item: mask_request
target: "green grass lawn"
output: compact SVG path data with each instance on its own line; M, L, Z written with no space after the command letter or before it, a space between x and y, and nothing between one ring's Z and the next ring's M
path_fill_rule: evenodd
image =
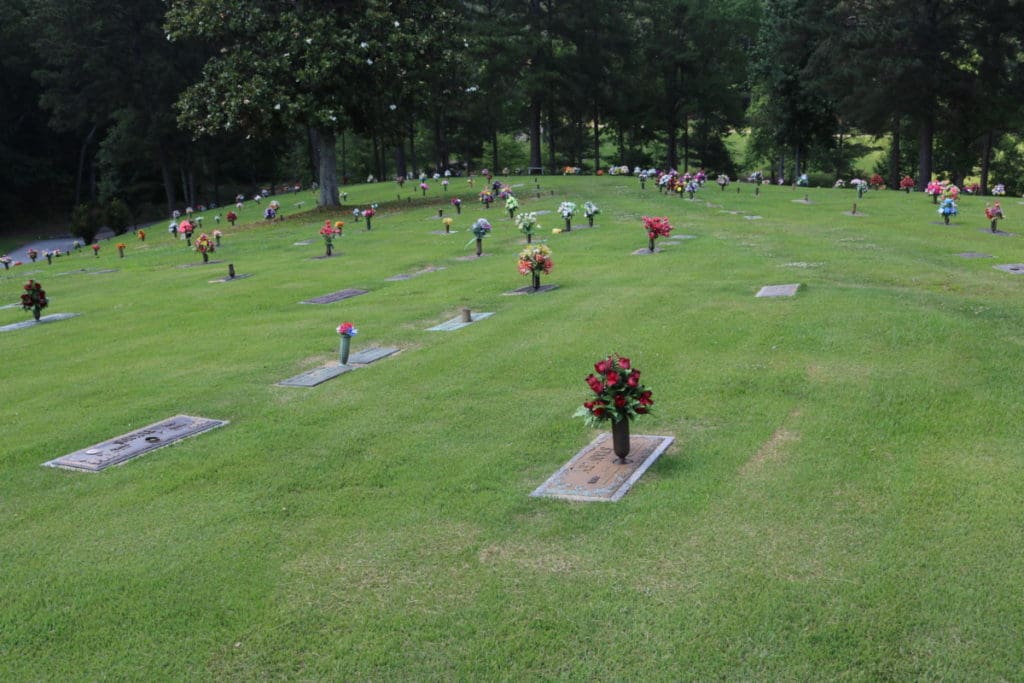
M158 229L142 243L128 235L124 260L108 240L97 258L85 252L0 273L0 303L14 302L28 276L42 281L52 300L47 313L78 312L78 318L0 334L3 355L0 466L0 676L3 680L194 679L407 680L1014 679L1024 667L1024 484L1020 406L1024 400L1024 279L991 266L1024 261L1024 238L987 235L983 198L965 197L953 226L944 228L928 196L874 191L857 203L864 216L845 216L856 196L852 190L707 188L692 202L641 190L634 179L541 177L542 199L519 177L522 209L554 211L563 199L600 205L596 229L550 234L563 221L554 213L541 217L556 266L543 280L561 287L543 295L508 298L501 293L528 283L515 269L520 239L498 203L485 212L460 178L446 196L388 184L351 187L335 258L319 260L321 212L292 216L293 195L281 198L288 220L266 224L251 202L208 266L181 268L201 257ZM634 433L675 434L677 442L618 504L531 499L529 493L598 433L570 417L588 393L583 380L595 361L613 351L631 357L654 394L656 413L634 424ZM49 469L42 462L180 413L229 420L231 424L95 475ZM395 344L402 353L312 389L274 386L279 380L337 360L337 325L344 320L360 328L352 349ZM630 255L647 243L640 215L667 215L678 232L697 235L654 256ZM495 224L479 261L464 261L470 221L484 215ZM465 306L496 315L455 333L425 332ZM437 208L456 193L466 202L450 236L438 236ZM297 304L304 299L352 286L371 292L324 307ZM762 284L804 283L794 299L755 299ZM370 233L345 215L372 201L382 202ZM1006 200L1005 231L1020 232L1017 201ZM446 269L395 283L384 279L429 265ZM218 285L228 263L254 277ZM18 308L0 310L0 325L28 319ZM993 259L960 259L966 250L992 254Z

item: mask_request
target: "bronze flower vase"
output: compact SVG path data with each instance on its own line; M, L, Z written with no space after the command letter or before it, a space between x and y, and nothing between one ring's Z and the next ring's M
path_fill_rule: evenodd
M938 202L938 195L936 194L932 194L933 200L933 204L937 204Z
M475 239L476 245L476 256L478 257L482 256L482 238L478 237Z
M351 336L342 334L341 339L339 354L340 365L347 365L350 351Z
M532 287L534 291L539 290L540 284L540 274L537 272L532 272Z
M122 247L118 247L119 256L120 258L124 258L124 248Z
M527 232L527 242L528 244L532 244L532 232Z
M997 232L997 219L993 219L990 224L991 232L994 232L993 233Z
M594 216L592 215L587 216L588 220L589 227L593 227L594 223Z
M203 261L203 263L208 263L209 259L209 257L208 252L204 250L202 253Z
M327 242L326 247L326 256L329 257L332 255L332 244Z
M52 254L46 254L46 256L48 263L52 265ZM121 250L121 254L123 258L123 250Z
M33 314L35 321L39 321L40 320L41 310L40 306L37 304L33 306Z
M629 419L623 419L616 422L612 421L612 433L613 449L621 464L625 464L628 455L630 451L630 442Z
M565 231L570 233L571 229L571 217L566 217L565 220Z
M443 217L443 209L438 209L438 216L439 218Z
M215 238L216 246L221 246L221 237L220 235L216 235Z
M514 219L514 217L515 209L508 209L508 212L510 220Z
M370 216L366 216L366 227L367 231L373 230L372 229L371 219L372 217Z
M944 221L945 225L949 225L950 221L950 219L949 214L944 214Z
M457 215L461 215L461 204L456 204Z
M654 253L655 249L655 240L653 237L649 237L649 249L651 253Z

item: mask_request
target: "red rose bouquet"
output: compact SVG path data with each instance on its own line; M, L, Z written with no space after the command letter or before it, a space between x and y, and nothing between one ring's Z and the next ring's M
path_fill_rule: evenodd
M666 217L653 217L643 216L642 220L644 228L647 232L649 240L649 249L653 252L655 248L654 246L655 240L659 237L667 237L673 229Z
M577 410L575 416L584 418L589 426L597 426L604 421L617 422L634 419L637 415L648 414L653 404L652 392L639 382L640 371L632 368L630 359L614 354L594 364L595 373L587 376L586 381L594 395Z
M21 304L25 311L32 310L34 318L37 322L40 318L40 311L48 306L48 302L45 291L41 288L41 284L33 280L29 280L23 287L25 293L21 295Z

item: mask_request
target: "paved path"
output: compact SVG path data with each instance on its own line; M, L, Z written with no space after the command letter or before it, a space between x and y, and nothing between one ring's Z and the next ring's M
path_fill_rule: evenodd
M28 256L28 250L34 247L39 253L37 264L40 260L45 264L45 259L42 255L44 251L59 249L63 252L70 252L76 239L70 235L64 237L33 241L20 246L7 253L13 261L20 261L26 265L33 265ZM97 235L97 239L108 239L115 236L111 230L104 230ZM83 254L88 247L83 247Z

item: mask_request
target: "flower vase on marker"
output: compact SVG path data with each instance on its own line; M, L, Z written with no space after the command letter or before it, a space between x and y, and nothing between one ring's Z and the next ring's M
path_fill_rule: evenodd
M589 426L598 427L607 420L612 423L613 451L623 465L630 451L629 422L638 415L648 414L653 404L652 392L639 383L640 372L632 367L630 359L614 354L594 364L595 373L590 374L585 380L593 393L592 399L584 402L574 416L583 417Z
M455 207L458 215L461 215L461 206L462 202L461 199L456 197L452 199L450 203Z
M351 338L356 335L358 331L351 322L344 322L338 326L337 331L341 338L339 354L339 360L341 365L347 365L350 351Z
M445 230L445 234L450 234L450 229L453 222L453 219L449 217L443 219L443 222Z
M476 256L478 257L482 256L482 241L490 232L492 228L491 224L484 218L479 218L473 225L471 229L474 235L476 250ZM468 246L473 243L472 239L467 245Z
M600 213L600 209L596 205L591 202L587 201L584 205L584 211L585 215L588 220L589 227L593 227L594 223L594 217Z
M531 212L518 214L516 218L517 227L526 237L528 244L532 243L532 236L535 231L541 229L535 212Z
M518 256L518 269L521 275L530 275L533 290L537 291L540 287L540 275L550 273L553 266L550 248L544 245L526 247Z
M194 249L202 254L203 263L209 263L209 253L212 253L215 249L214 244L210 237L204 233L201 233L197 239Z
M25 293L21 295L21 305L25 311L31 310L36 321L39 321L41 310L48 306L48 300L46 296L46 292L41 288L41 284L33 280L29 280L23 287Z
M565 232L571 232L571 220L577 209L576 203L570 202L562 202L558 211L565 221Z
M119 253L119 258L124 258L124 251L126 247L126 243L117 243L116 247Z
M643 216L642 220L644 228L647 232L649 240L649 249L652 254L655 250L655 240L659 237L667 237L673 229L666 217L653 217Z
M369 209L363 211L362 214L366 221L366 227L367 231L372 230L372 219L376 214L375 208L371 206Z

